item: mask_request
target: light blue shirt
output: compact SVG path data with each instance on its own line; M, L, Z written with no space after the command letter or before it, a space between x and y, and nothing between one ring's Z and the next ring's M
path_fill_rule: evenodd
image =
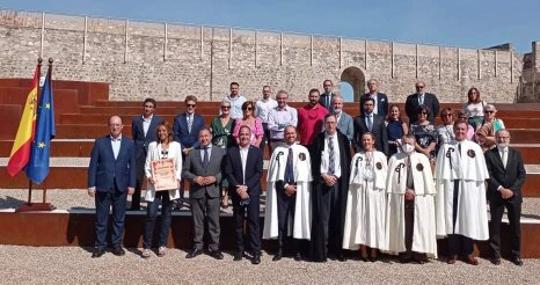
M121 135L116 138L110 136L111 142L111 144L115 160L117 159L120 149L122 137L122 135Z

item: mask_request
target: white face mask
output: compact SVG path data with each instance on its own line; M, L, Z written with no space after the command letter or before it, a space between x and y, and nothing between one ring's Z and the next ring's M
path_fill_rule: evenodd
M411 154L414 150L414 146L413 146L409 144L403 144L401 147L402 151L407 154Z

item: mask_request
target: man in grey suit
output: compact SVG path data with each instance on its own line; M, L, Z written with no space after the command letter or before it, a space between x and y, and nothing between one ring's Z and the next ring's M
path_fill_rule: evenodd
M344 100L341 95L334 95L332 100L333 112L337 118L337 129L349 139L349 141L352 141L354 134L354 126L352 117L348 114L343 111L343 104Z
M219 212L220 208L219 203L220 192L219 185L222 177L221 172L222 161L226 153L224 149L212 146L211 141L212 137L210 129L204 127L199 132L199 147L190 152L185 161L183 166L182 177L190 181L190 201L193 220L194 232L194 244L193 248L186 256L186 258L192 258L200 255L203 251L203 244L205 212L207 216L208 230L210 236L208 247L210 256L220 260L224 258L219 248L220 227L219 220Z

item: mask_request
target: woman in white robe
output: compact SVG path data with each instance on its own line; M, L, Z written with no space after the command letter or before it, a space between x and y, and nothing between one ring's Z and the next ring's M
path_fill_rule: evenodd
M343 247L345 249L355 250L360 249L360 253L363 260L369 259L373 261L377 258L377 250L386 250L385 247L387 245L385 231L386 195L385 189L387 173L387 158L383 153L376 150L374 146L375 142L375 136L371 133L365 133L362 137L362 143L364 151L357 153L353 158L351 164L351 171L345 219ZM367 247L371 248L369 257Z

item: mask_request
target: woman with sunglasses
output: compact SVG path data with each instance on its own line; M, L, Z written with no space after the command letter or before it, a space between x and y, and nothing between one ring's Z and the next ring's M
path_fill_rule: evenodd
M402 121L400 114L400 110L398 105L393 105L390 107L390 111L387 118L387 126L386 124L387 131L389 150L389 156L390 156L396 153L401 145L401 139L403 135L408 133L408 127L406 123Z
M484 118L484 109L486 105L485 101L481 100L479 91L475 86L469 89L467 96L468 96L468 101L464 105L463 109L464 113L468 116L468 124L472 126L475 129L481 125Z
M499 130L505 128L504 122L500 119L496 117L497 110L494 105L490 104L485 106L484 119L481 125L476 132L476 138L477 142L481 145L484 150L488 150L495 146L496 143L495 138L495 133Z
M157 218L159 207L161 204L161 223L159 231L159 237L157 255L161 257L165 255L167 242L171 220L171 215L173 203L172 200L180 198L180 187L182 167L182 154L181 145L177 142L172 140L172 133L168 123L163 120L156 129L158 141L149 143L145 167L145 175L147 179L147 190L145 196L147 203L147 212L144 229L142 258L149 258L151 255L152 239L154 235L154 230ZM156 191L154 187L154 177L152 171L152 162L165 159L172 159L175 169L175 176L177 181L177 185L175 189L160 191Z
M223 100L220 107L222 113L218 116L213 118L211 122L211 129L213 137L212 140L212 144L218 147L226 149L232 146L233 144L232 132L234 124L234 120L230 117L231 111L231 103L227 100ZM228 190L227 192L228 185L228 181L225 179L221 179L221 206L224 208L228 208L229 203Z
M415 136L416 140L415 147L417 151L426 155L431 161L435 161L436 154L437 136L438 136L434 126L428 119L430 114L430 109L422 105L417 108L417 114L418 120L410 125L410 133Z
M259 147L264 135L264 131L262 126L262 122L260 118L255 117L255 103L252 101L247 101L242 105L243 117L244 118L236 119L234 128L233 129L233 137L235 138L236 144L239 144L239 131L241 126L248 126L251 130L251 146Z

